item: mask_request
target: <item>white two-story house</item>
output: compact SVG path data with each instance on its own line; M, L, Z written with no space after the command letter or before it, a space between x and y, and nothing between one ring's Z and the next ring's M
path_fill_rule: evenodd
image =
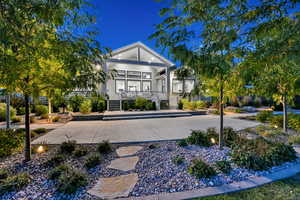
M191 91L194 85L194 80L190 79L186 80L184 85L181 80L177 80L174 72L176 68L175 64L157 53L142 43L137 41L136 43L123 47L113 51L110 58L104 63L103 68L106 72L114 71L115 77L108 80L101 86L101 93L105 94L108 98L108 110L121 110L121 102L124 100L133 100L140 96L156 102L158 108L176 108L181 94L185 84L185 92Z

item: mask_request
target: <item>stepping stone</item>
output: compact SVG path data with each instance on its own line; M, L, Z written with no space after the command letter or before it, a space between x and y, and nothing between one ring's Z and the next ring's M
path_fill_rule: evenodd
M116 169L118 170L127 171L135 169L135 167L138 161L139 161L139 157L135 156L134 157L130 157L120 158L113 160L111 162L109 166L106 167L109 168Z
M115 177L104 178L100 178L94 187L87 192L93 195L94 195L103 199L110 199L122 197L128 197L129 194L133 189L138 180L138 174L136 173L132 173L134 174L123 175Z
M127 147L121 147L116 150L117 153L119 157L127 156L136 154L136 153L142 149L144 148L141 146L129 146Z

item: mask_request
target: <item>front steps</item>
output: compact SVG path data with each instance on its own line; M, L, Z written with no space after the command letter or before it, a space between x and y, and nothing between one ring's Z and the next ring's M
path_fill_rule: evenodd
M115 101L116 100L113 100L109 101L109 111L120 111L120 101L119 100Z
M191 112L175 111L171 112L163 111L154 111L152 112L131 112L133 113L127 112L123 112L125 113L120 112L112 113L114 112L105 113L102 120L106 121L115 120L124 120L141 119L145 119L162 118L166 118L185 117L190 117L196 115L203 115L207 113L204 111L195 111Z

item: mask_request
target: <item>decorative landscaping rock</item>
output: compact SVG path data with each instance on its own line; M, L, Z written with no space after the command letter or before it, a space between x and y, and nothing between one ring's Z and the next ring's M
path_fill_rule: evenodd
M138 174L136 173L132 173L134 174L123 175L115 177L105 178L100 178L96 185L91 189L87 192L98 197L103 198L109 198L107 199L122 197L127 197L134 187L138 180Z
M142 149L144 148L141 146L129 146L127 147L121 147L116 150L116 151L118 155L119 156L121 157L133 155L135 154Z
M135 156L134 157L130 157L120 158L113 160L109 166L106 167L108 168L115 169L123 171L127 171L134 170L136 165L139 160L139 157Z

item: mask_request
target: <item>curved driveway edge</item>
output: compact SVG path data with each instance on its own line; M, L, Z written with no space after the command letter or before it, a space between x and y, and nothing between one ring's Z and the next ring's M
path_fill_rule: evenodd
M194 190L181 192L167 193L162 193L155 195L144 196L138 197L120 198L117 200L168 200L189 199L203 197L212 196L236 192L257 187L266 184L293 176L300 172L300 163L297 164L265 176L261 176L257 177L258 176L249 177L246 181L234 182L230 184L222 185L223 186L210 187Z

